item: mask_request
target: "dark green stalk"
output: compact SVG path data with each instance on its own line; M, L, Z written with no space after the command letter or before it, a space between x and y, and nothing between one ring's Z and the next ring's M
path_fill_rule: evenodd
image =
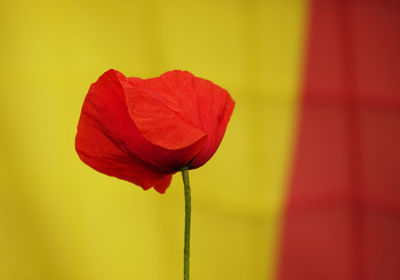
M185 219L184 242L184 280L189 280L189 271L190 249L190 236L191 214L191 193L189 179L188 171L188 167L185 167L181 169L184 186L185 202Z

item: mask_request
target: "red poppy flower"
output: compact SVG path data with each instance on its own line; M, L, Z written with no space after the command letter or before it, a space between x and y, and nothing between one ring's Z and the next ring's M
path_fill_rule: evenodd
M81 160L96 170L105 174L129 181L146 189L153 187L160 193L164 193L170 183L172 174L187 166L191 169L200 167L210 159L217 149L222 139L233 109L234 103L227 91L207 80L196 77L185 71L172 71L164 73L160 77L148 79L128 78L116 70L110 70L105 73L91 86L84 102L78 126L75 147Z

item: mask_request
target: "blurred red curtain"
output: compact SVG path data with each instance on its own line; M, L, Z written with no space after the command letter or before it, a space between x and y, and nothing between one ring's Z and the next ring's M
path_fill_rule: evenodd
M400 280L400 1L356 0L319 1L311 1L302 97L295 151L287 204L285 211L278 280Z

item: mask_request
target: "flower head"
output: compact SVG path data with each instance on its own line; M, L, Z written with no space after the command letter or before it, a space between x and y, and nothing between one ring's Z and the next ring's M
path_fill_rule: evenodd
M227 125L234 107L234 103L227 91L207 80L193 76L190 72L176 70L164 73L160 77L148 79L128 78L116 70L109 70L100 77L90 88L83 105L77 131L75 146L78 154L82 161L98 171L133 183L140 186L145 190L154 187L159 193L164 193L170 183L172 175L186 165L191 169L200 167L208 161L216 151L223 137Z

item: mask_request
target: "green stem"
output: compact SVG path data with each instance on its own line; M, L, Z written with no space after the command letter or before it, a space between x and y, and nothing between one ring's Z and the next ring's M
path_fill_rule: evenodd
M185 219L184 242L184 280L189 280L189 270L190 248L190 236L191 214L191 193L189 179L188 171L188 167L181 168L183 181L184 182L185 204Z

